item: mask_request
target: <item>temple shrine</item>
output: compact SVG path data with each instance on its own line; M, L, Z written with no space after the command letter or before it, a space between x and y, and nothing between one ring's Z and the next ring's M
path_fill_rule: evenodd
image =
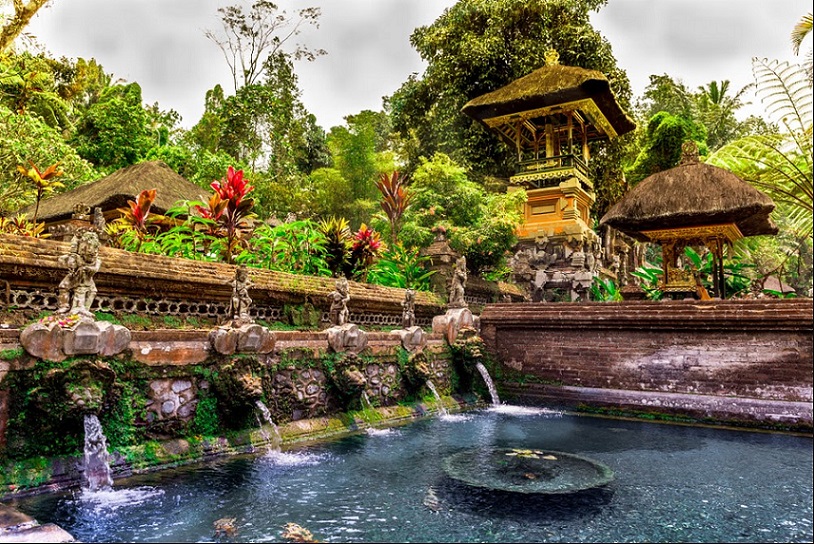
M596 198L588 167L590 159L589 143L614 138L634 130L635 125L616 101L607 78L600 72L584 68L560 65L555 50L546 52L546 65L496 90L473 99L461 111L479 122L517 151L518 171L511 177L509 190L525 189L528 196L524 209L524 221L518 232L520 269L528 264L533 286L531 291L556 287L571 291L573 300L589 286L596 271L612 262L610 251L603 252L601 241L592 228L591 208Z
M685 247L697 247L712 254L712 282L710 295L719 298L726 298L726 286L723 262L725 250L740 238L757 235L774 235L779 231L770 216L775 206L770 198L729 171L700 162L696 142L689 141L682 144L682 157L678 166L656 173L641 181L607 212L600 221L600 225L612 227L639 241L661 245L663 273L658 288L672 298L695 296L700 285L699 271L682 266Z

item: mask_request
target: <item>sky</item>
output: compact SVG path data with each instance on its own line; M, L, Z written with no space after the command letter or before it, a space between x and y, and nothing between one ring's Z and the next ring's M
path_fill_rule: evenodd
M203 113L205 92L219 82L228 93L232 90L231 75L218 47L204 36L204 29L219 30L218 7L234 4L242 0L53 0L48 7L40 10L27 29L52 56L94 58L114 77L141 84L144 100L178 112L186 129L195 124ZM693 89L714 80L729 80L734 91L752 82L751 58L758 57L802 62L802 57L793 56L789 37L796 22L812 9L808 0L609 0L608 4L592 16L592 23L610 42L619 65L628 72L635 96L643 93L651 74L668 74ZM343 123L344 117L366 109L381 110L383 96L392 94L413 72L421 74L426 66L408 41L415 27L431 24L455 0L277 0L280 8L289 12L314 5L322 9L319 28L308 28L296 39L309 47L325 49L329 54L296 65L304 105L325 129ZM760 113L756 102L742 113ZM811 47L810 35L803 49Z

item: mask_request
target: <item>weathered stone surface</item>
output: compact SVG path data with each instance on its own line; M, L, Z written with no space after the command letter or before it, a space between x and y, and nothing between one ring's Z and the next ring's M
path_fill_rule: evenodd
M66 531L55 524L50 523L45 525L36 525L5 533L0 531L0 543L6 542L25 543L52 543L75 542L75 538Z
M153 423L174 420L186 422L193 418L197 401L197 389L192 381L186 378L167 378L163 379L154 379L149 383L148 398L146 405L148 422Z
M214 350L224 355L230 355L236 353L259 353L263 354L270 353L274 350L275 338L273 333L261 325L252 323L244 325L238 328L226 327L220 327L210 332L210 341Z
M105 356L110 356L118 354L128 348L131 340L131 331L124 326L112 324L104 321L99 321L95 323L99 327L100 333L98 344L98 354Z
M456 308L447 310L444 315L433 317L433 333L443 334L449 343L453 344L461 329L466 328L474 328L475 324L473 315L468 308Z
M25 328L20 336L20 341L27 352L38 358L58 362L63 360L70 356L100 354L106 356L118 354L128 347L131 338L129 329L103 321L84 320L71 327L63 328L56 323L47 324L35 323Z
M38 323L35 323L25 328L20 335L20 342L24 349L32 356L50 361L59 362L67 358L63 350L62 329L57 326L50 326Z
M409 352L421 351L427 345L427 336L421 327L414 326L407 329L399 329L391 331L391 334L400 336L402 347Z
M328 345L331 351L339 353L344 352L348 352L357 354L364 350L368 344L368 340L367 333L354 324L349 323L339 326L335 326L327 329Z

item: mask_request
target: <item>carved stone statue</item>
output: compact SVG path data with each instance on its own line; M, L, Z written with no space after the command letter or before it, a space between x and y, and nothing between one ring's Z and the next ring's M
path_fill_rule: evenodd
M98 255L100 244L98 236L94 231L79 231L73 236L69 253L59 257L59 262L68 267L68 273L58 285L58 299L59 303L58 314L77 314L83 317L93 318L90 308L97 292L93 277L101 265L101 260Z
M467 308L468 306L464 299L465 287L467 279L466 260L464 256L460 256L456 261L452 277L452 281L449 296L449 302L448 306L451 308Z
M95 207L93 211L93 217L92 221L93 229L100 237L105 233L106 227L106 221L103 213L101 207Z
M414 311L415 303L414 297L416 292L411 289L405 289L405 297L401 304L403 310L402 315L402 328L407 329L415 326L415 315Z
M234 320L238 321L245 324L251 322L249 311L252 300L249 295L248 289L253 285L248 276L248 269L244 266L240 266L236 269L234 278L231 283L232 289L230 312Z
M334 326L341 326L349 323L349 312L347 304L350 300L348 281L344 278L341 278L336 281L336 290L330 293L328 297L331 303L329 314L330 323Z

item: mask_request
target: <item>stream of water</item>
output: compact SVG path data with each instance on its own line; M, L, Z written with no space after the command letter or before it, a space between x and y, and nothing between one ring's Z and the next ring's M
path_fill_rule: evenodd
M476 363L476 367L479 372L483 378L486 384L491 397L492 405L495 406L499 406L501 403L498 393L494 384L486 368L481 362Z
M433 394L435 398L437 405L439 413L443 416L449 415L448 410L444 406L441 398L434 384L431 380L427 380L426 384Z
M94 413L84 415L84 429L85 433L84 448L83 483L83 488L93 492L108 490L113 486L110 465L110 458L107 448L107 442L100 421Z

